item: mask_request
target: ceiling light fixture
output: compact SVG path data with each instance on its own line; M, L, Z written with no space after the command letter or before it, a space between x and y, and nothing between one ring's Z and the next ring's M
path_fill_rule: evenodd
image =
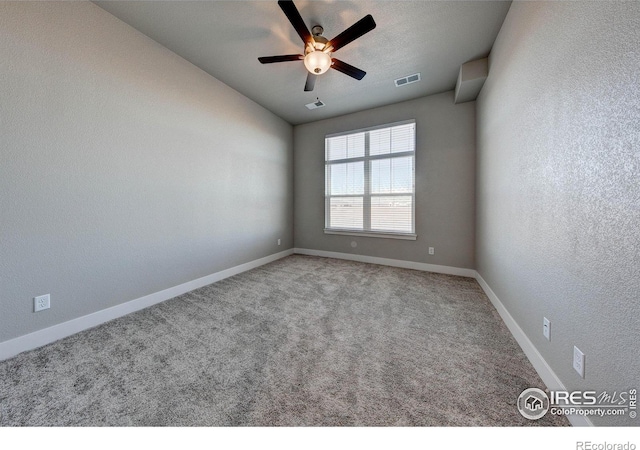
M304 65L311 74L318 75L322 74L329 70L332 64L331 57L331 52L332 48L328 42L328 40L322 36L324 30L322 26L317 25L312 27L313 41L308 43L305 49Z
M314 26L310 32L292 0L279 0L278 4L304 43L304 54L295 54L258 57L259 63L267 64L302 60L308 72L304 90L306 92L313 91L316 79L331 68L341 72L357 80L361 80L365 76L366 72L332 57L332 53L338 50L376 28L376 23L371 15L367 15L335 37L330 42L323 36L324 28L319 25Z
M331 66L331 59L330 55L322 51L318 50L314 50L314 51L307 53L304 59L304 64L309 72L315 75L319 75L325 73Z

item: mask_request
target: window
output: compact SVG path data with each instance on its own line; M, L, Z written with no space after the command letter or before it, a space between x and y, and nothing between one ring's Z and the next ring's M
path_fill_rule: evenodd
M333 135L325 137L325 233L334 234L353 234L370 236L415 239L415 125L415 121L398 123Z

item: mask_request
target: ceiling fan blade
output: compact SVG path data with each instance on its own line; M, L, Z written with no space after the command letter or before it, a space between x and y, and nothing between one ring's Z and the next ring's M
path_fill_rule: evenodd
M318 76L313 74L309 73L307 75L307 79L305 84L304 91L313 91L317 77Z
M332 58L332 63L331 68L332 68L358 80L361 80L366 74L366 72L359 69L346 63L335 58Z
M371 15L368 15L363 18L331 40L328 44L333 47L332 51L336 51L358 38L372 30L376 27L376 23Z
M265 64L282 62L302 60L304 59L304 55L278 55L280 56L275 56L259 57L258 59L260 63Z
M294 28L305 44L305 45L313 41L313 37L308 29L295 5L292 0L279 0L278 4Z

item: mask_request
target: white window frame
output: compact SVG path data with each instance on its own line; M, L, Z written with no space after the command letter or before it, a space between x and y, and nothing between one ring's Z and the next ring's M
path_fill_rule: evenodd
M325 225L324 234L344 235L411 240L417 240L417 235L415 231L415 174L416 132L415 128L416 120L408 120L331 134L325 136ZM409 194L390 193L380 194L371 194L370 165L371 161L403 157L412 156L412 188L411 197L412 201L411 216L412 232L379 231L371 230L371 197L398 196L408 196ZM389 128L414 123L413 151L393 153L378 155L370 155L369 132L380 129ZM364 162L364 194L350 194L330 195L330 180L327 169L328 165L350 163L355 162ZM330 218L330 201L331 197L352 197L363 198L363 230L333 228L329 228ZM327 140L332 138L365 132L365 153L363 157L347 158L328 161L327 148Z

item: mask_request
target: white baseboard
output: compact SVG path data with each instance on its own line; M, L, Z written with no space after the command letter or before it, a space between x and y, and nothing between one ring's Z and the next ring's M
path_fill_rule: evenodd
M416 262L378 257L344 253L300 248L294 248L294 253L298 254L331 258L383 265L410 269L424 271L475 278L477 272L472 269L461 268Z
M567 390L564 385L504 306L497 296L479 273L472 269L461 268L393 259L308 249L294 248L271 255L218 272L151 294L84 316L38 331L0 343L0 361L10 358L22 352L34 349L117 318L170 299L191 291L277 260L295 253L299 254L341 259L404 268L473 278L477 280L506 325L545 384L551 390ZM588 417L575 415L567 417L573 426L594 426Z
M508 328L547 387L551 390L567 390L564 385L514 319L493 291L480 274L476 272L476 279L486 294ZM593 423L587 417L578 415L566 416L573 426L593 426Z
M34 349L117 318L170 299L196 289L255 268L293 254L293 249L289 249L215 273L154 293L87 315L41 330L0 343L0 361L7 359L22 352Z

